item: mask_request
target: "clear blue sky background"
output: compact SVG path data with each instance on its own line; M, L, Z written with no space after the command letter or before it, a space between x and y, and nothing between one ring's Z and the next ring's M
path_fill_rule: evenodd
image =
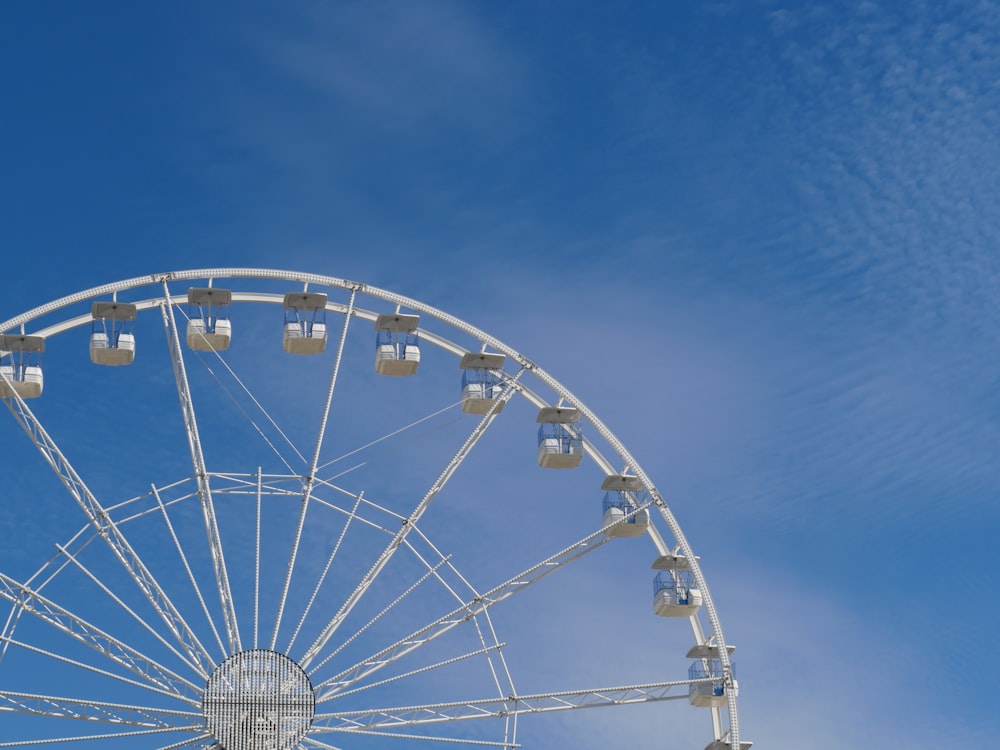
M998 505L998 279L1000 268L1000 4L945 2L488 3L428 2L17 3L5 5L0 20L2 163L3 320L52 298L107 281L172 269L223 266L290 268L363 281L428 301L484 328L545 366L606 420L665 490L706 567L740 669L744 736L763 748L966 747L991 745L997 733Z

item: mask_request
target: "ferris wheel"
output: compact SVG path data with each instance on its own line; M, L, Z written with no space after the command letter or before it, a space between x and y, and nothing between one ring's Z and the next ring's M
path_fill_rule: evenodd
M471 746L512 748L567 743L586 748L604 736L646 736L672 748L679 737L711 750L741 749L732 656L699 561L660 492L622 443L584 403L539 365L481 329L417 300L362 283L322 275L265 269L215 268L156 274L109 283L49 302L0 324L0 395L14 419L5 428L0 582L0 747L32 747L266 750Z

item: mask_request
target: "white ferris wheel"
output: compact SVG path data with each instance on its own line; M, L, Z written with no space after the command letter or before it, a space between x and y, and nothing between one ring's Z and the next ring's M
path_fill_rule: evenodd
M593 746L616 727L647 728L657 747L678 747L677 738L696 737L710 750L741 749L732 656L698 560L663 497L626 448L592 411L543 368L484 331L423 302L361 283L321 275L264 269L217 268L157 274L113 282L49 302L0 324L0 395L14 419L4 429L0 625L0 747L45 747L252 750L487 747Z

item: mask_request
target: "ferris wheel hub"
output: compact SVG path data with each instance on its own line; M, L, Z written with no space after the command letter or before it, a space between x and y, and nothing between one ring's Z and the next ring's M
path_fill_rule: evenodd
M209 677L202 702L202 709L206 723L214 738L227 750L292 750L306 736L315 716L315 696L309 677L295 661L281 653L262 648L240 651L219 664Z

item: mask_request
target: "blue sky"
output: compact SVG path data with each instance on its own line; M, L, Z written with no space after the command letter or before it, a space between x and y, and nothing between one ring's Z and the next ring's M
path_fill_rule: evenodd
M289 268L362 281L419 299L471 321L533 359L566 384L618 434L666 494L705 566L740 671L743 735L761 747L932 747L986 744L1000 729L992 703L1000 661L995 644L998 421L996 300L1000 139L1000 6L993 3L620 3L225 3L20 5L5 8L1 29L3 108L4 319L56 297L102 283L158 271L233 266Z

